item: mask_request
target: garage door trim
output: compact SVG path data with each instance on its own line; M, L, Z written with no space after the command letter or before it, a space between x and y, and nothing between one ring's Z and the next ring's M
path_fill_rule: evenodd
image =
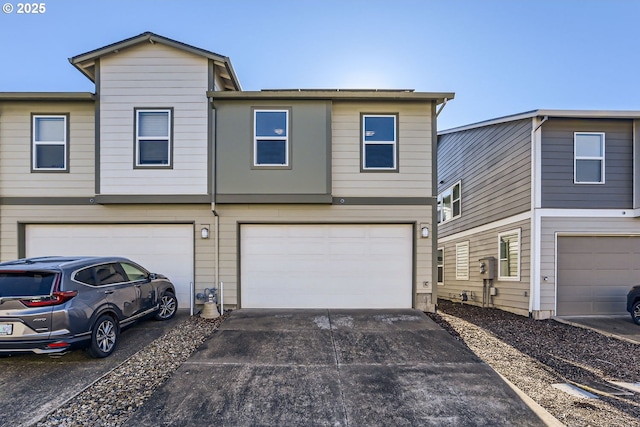
M236 246L237 260L236 266L237 272L237 296L238 308L242 307L242 258L241 254L242 238L241 229L243 225L321 225L325 226L338 225L368 225L372 226L383 225L406 225L412 227L411 249L412 253L411 260L411 305L415 308L416 300L416 276L417 254L416 245L417 247L416 237L418 221L380 221L376 222L366 221L329 221L331 222L314 221L237 221L236 232L236 236L237 248Z
M555 285L554 294L554 311L558 317L563 315L558 313L559 299L559 288L560 284L559 282L560 266L559 239L565 237L619 237L640 238L640 233L618 232L578 232L556 231L554 238L554 262Z

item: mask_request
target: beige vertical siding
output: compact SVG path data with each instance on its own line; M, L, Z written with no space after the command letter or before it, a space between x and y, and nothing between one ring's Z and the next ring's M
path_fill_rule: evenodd
M479 259L491 256L496 258L496 279L492 282L498 293L493 299L493 304L486 305L523 315L528 315L529 309L530 275L530 249L531 245L530 220L500 226L490 230L473 233L465 237L446 239L439 242L438 247L444 249L444 284L438 286L438 298L460 301L459 295L464 291L471 291L474 297L467 303L475 305L482 305L483 285L483 277L479 269ZM520 229L520 280L498 280L498 265L499 251L498 234L510 231ZM469 280L456 280L455 268L456 254L456 243L469 241Z
M432 195L432 129L430 104L366 103L334 102L332 109L332 134L333 138L332 153L332 194L337 197L426 197ZM361 113L398 114L399 172L361 172Z
M94 159L95 155L94 140L94 102L53 103L49 102L2 102L0 106L0 197L74 197L85 196L90 197L94 195ZM32 113L47 114L69 114L69 173L59 173L31 172L32 121L31 117Z
M381 206L377 207L367 206L325 206L303 205L219 205L216 209L220 217L220 280L225 283L225 302L236 304L237 300L239 267L238 250L239 223L245 222L288 223L300 222L333 223L388 223L401 222L430 224L431 217L430 210L422 206L393 207ZM424 281L432 282L431 251L432 238L422 239L417 235L420 231L416 229L416 258L415 267L416 293L423 293L427 290L422 286Z
M143 44L100 59L100 130L101 134L100 149L101 164L100 177L100 193L107 194L207 194L207 120L209 104L205 93L208 88L208 60L161 44ZM136 108L152 108L173 107L173 169L134 169L134 110Z

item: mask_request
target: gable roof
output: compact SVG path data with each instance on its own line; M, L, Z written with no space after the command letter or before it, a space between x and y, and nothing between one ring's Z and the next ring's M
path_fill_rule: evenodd
M225 56L158 35L151 32L144 32L144 33L94 50L69 58L69 62L92 81L95 82L95 61L101 57L111 54L117 53L121 50L144 43L158 43L200 56L207 58L213 61L216 75L222 79L224 85L223 90L231 90L229 91L241 90L240 84L234 71L229 58Z
M563 118L579 118L602 119L640 119L640 111L634 110L567 110L545 109L539 109L530 111L501 117L461 126L440 131L438 131L438 135L442 135L497 124L524 119L538 117Z

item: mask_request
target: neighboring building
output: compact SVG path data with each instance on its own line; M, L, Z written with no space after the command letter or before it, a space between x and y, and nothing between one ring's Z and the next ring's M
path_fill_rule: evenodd
M493 307L536 318L555 316L625 314L625 294L640 278L640 191L638 171L640 112L612 111L572 111L538 110L439 132L438 144L439 217L438 234L438 297L459 301L465 297L468 303Z
M150 33L143 34L69 59L71 63L95 83L95 93L0 93L0 256L2 260L51 254L124 255L168 276L176 284L181 307L190 307L196 294L224 282L224 306L319 308L415 307L428 311L435 310L435 220L436 216L435 175L436 106L455 96L451 93L419 93L411 91L297 90L242 92L229 58Z

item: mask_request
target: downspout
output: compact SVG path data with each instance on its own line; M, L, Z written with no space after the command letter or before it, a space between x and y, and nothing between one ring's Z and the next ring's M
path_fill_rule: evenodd
M529 317L533 319L534 310L540 310L540 281L541 277L540 264L540 243L541 237L540 222L537 216L538 209L541 207L541 187L541 155L541 134L540 129L543 124L548 120L548 116L544 116L540 122L538 115L532 119L531 146L531 234L530 279L529 302Z
M220 264L220 232L219 219L220 217L216 210L216 199L217 185L216 172L217 146L216 142L217 128L217 111L213 105L213 97L209 98L211 107L211 118L212 126L210 139L212 146L212 159L210 169L212 174L211 177L213 181L212 192L212 200L211 209L214 216L214 230L213 234L214 242L214 267L215 271L214 276L214 287L218 287L218 295L219 301L222 301L222 289L219 287L221 283L219 270ZM223 306L221 306L221 314L223 314Z

